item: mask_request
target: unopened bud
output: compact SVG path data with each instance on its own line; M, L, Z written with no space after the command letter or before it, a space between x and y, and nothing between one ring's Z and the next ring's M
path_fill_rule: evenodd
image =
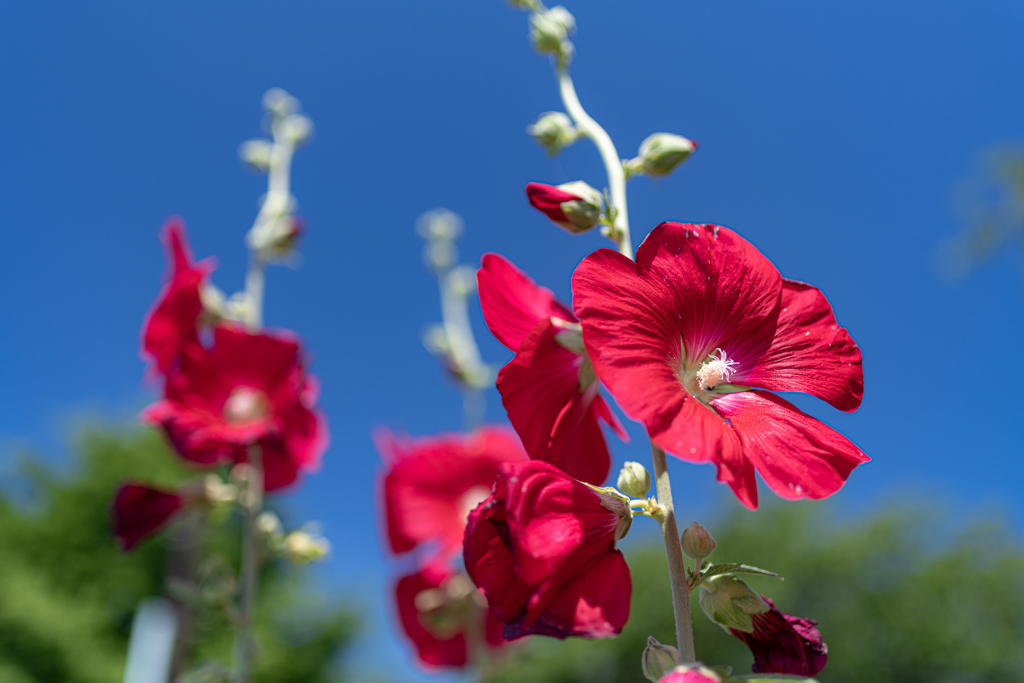
M279 518L275 513L268 511L264 511L259 514L256 521L256 527L258 532L265 537L269 538L283 533L283 526Z
M280 122L278 131L280 136L287 140L294 146L298 146L306 142L312 137L313 131L313 125L311 119L305 116L297 114L293 114L286 117Z
M694 560L703 559L710 556L716 547L716 543L708 531L701 525L694 521L688 528L683 531L681 538L681 543L683 551L687 556Z
M533 124L527 127L527 132L545 149L549 156L553 156L557 154L564 148L572 144L577 139L578 134L572 123L571 119L565 114L561 112L545 112Z
M543 12L535 13L530 16L530 39L536 50L542 54L551 54L564 57L570 54L573 48L567 39L575 30L575 19L563 6L557 6Z
M645 498L651 487L651 482L650 475L644 466L636 462L626 462L619 474L617 482L617 488L624 493L634 498Z
M734 629L749 633L753 631L752 615L768 612L771 607L746 582L732 574L720 574L701 583L699 591L699 603L707 617L727 630Z
M298 111L300 107L299 101L283 89L274 87L268 90L263 97L263 105L264 109L278 117L282 118Z
M212 473L205 476L203 482L204 496L207 502L213 505L228 503L232 503L237 499L238 493L238 489L236 485L224 483L218 475Z
M526 11L531 11L537 8L537 0L508 0L509 4L514 8Z
M248 165L257 170L265 172L269 168L271 161L272 147L272 143L263 139L254 139L243 142L238 149L238 153L241 160Z
M576 181L556 186L538 183L529 183L525 189L531 205L543 213L557 225L572 234L580 234L594 228L600 221L602 210L602 197L600 192L582 181Z
M656 133L645 139L640 145L639 156L626 164L633 173L642 172L650 176L665 176L672 172L675 168L686 160L697 148L697 143L682 136L666 133Z
M423 213L416 219L416 230L421 237L429 241L441 240L450 241L457 239L461 235L463 228L463 220L459 215L445 208L438 208Z
M653 637L649 635L647 646L644 650L641 663L644 676L651 681L657 682L671 670L681 663L681 658L677 649L672 646L662 644Z
M282 553L285 559L296 564L304 564L325 559L329 555L331 547L328 540L320 536L301 530L290 532L283 542Z

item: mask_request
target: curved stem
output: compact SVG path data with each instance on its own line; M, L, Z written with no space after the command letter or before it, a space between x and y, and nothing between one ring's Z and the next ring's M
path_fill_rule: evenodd
M663 512L663 520L661 524L668 562L676 629L678 650L684 663L696 661L690 607L690 589L686 577L679 534L675 517L665 451L651 442L654 475L656 480L657 501Z
M592 140L598 149L606 169L612 206L615 211L614 236L619 252L632 259L633 255L630 236L626 195L626 183L625 172L620 158L612 140L604 129L586 113L579 100L572 81L565 66L559 66L558 71L559 87L564 106L580 131Z

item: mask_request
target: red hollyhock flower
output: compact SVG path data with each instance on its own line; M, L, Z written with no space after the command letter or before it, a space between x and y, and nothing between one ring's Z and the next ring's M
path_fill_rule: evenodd
M870 460L853 443L776 395L752 388L810 393L847 412L860 406L863 390L861 352L845 329L840 328L824 295L811 285L783 279L775 267L749 243L730 230L719 226L664 223L655 228L637 250L636 262L605 248L585 258L573 276L574 302L582 325L584 343L596 373L628 415L644 423L654 444L684 460L717 464L719 480L728 483L743 504L754 510L758 502L755 472L783 499L824 498L838 491L856 465Z
M382 483L383 501L388 539L393 553L406 553L425 543L434 543L435 560L447 561L460 552L467 518L470 511L489 495L500 466L504 462L526 460L526 455L514 434L505 428L488 427L467 435L452 434L414 439L396 436L388 430L380 430L375 436L376 445L387 467Z
M184 499L181 494L140 484L130 483L122 486L117 493L111 507L113 534L123 551L128 551L141 541L161 528L184 505Z
M247 460L250 446L259 444L264 474L264 490L271 491L287 486L296 480L299 471L316 470L328 441L325 417L314 409L318 385L302 366L298 342L289 337L248 333L237 327L219 326L214 328L212 348L206 349L196 343L187 345L178 365L167 373L164 399L148 407L142 414L144 422L162 427L171 443L182 457L197 464L207 466Z
M698 663L679 666L674 669L661 678L657 683L721 683L721 679L714 671L703 666Z
M161 237L164 243L171 269L170 277L147 316L142 332L142 357L153 361L159 373L166 373L178 355L186 341L196 339L197 320L203 310L200 295L200 289L204 280L215 267L211 259L194 264L184 225L180 218L172 217L165 223Z
M431 564L419 572L400 578L395 587L395 600L402 628L416 648L418 659L429 667L462 667L468 663L467 635L482 628L485 643L492 648L501 647L505 642L502 637L502 624L488 614L485 600L466 575L439 564Z
M578 321L566 305L558 301L548 289L539 286L500 254L485 254L477 274L479 295L485 321L495 337L517 355L498 373L497 386L510 420L531 458L551 463L576 479L597 485L604 484L612 462L598 420L604 421L625 441L629 441L625 431L599 393L599 385L583 347Z
M813 676L818 674L824 667L827 661L827 646L823 641L820 632L815 628L817 621L785 614L778 610L771 600L762 595L762 599L769 605L771 611L752 615L754 630L750 633L734 629L729 629L732 634L744 642L751 650L755 659L752 671L756 673L774 673Z
M591 229L599 223L602 209L602 200L600 192L580 180L559 186L554 186L532 182L526 186L526 194L531 205L546 215L552 222L573 234L579 234Z
M561 638L569 636L610 637L620 632L628 619L631 589L629 568L614 543L625 534L631 521L628 500L608 491L600 491L539 460L502 464L492 494L470 514L464 542L464 563L469 574L488 601L492 615L505 624L504 635L509 640L533 633Z

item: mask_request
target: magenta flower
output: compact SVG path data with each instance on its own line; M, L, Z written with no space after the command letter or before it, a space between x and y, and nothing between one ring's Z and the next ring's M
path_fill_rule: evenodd
M591 638L610 637L620 632L628 619L631 590L629 567L615 545L632 522L627 499L580 482L540 460L501 464L493 493L470 514L464 542L464 559L467 572L488 601L492 615L505 624L504 635L508 640L532 633L556 637L581 636Z
M585 347L598 378L606 385L626 414L644 423L653 443L685 461L716 463L719 480L727 483L746 507L757 508L755 469L780 497L821 499L838 491L855 466L870 459L851 442L780 397L763 390L808 392L847 412L859 407L863 392L861 352L845 329L840 327L823 293L810 285L783 279L776 268L749 243L730 230L719 226L664 223L655 228L638 249L635 262L607 248L590 254L578 267L573 278L574 304L581 323Z
M813 676L819 673L826 665L828 649L816 627L817 621L785 614L778 610L770 599L762 595L762 599L769 605L771 611L751 615L754 631L749 633L734 628L728 630L748 646L754 655L755 661L752 669L754 673L774 673Z
M554 223L572 234L580 234L595 227L599 223L602 209L602 198L600 192L580 180L558 186L554 186L532 182L526 186L526 194L531 205L543 213Z
M163 527L185 504L185 498L180 492L170 491L135 483L129 483L122 486L118 491L111 506L112 527L113 535L124 552L130 550L141 541Z
M517 355L498 373L497 386L510 420L531 458L548 462L577 479L597 485L605 483L611 466L611 460L599 420L608 425L626 442L627 434L599 393L599 385L583 346L578 321L566 305L558 301L548 289L538 286L524 273L499 254L484 254L477 276L481 305L486 323L495 337Z
M658 683L722 683L722 679L714 671L697 663L678 666L659 679Z

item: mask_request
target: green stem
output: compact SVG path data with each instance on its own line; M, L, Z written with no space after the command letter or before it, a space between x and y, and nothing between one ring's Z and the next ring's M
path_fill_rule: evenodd
M248 448L249 456L246 485L242 499L244 514L240 579L238 620L233 649L233 657L235 665L233 683L249 683L254 645L252 634L252 625L254 617L254 607L258 575L257 518L262 508L263 486L261 448L257 443Z
M651 442L653 469L656 483L657 501L663 512L661 526L667 555L675 620L678 650L684 663L696 661L690 606L690 588L687 582L679 534L675 517L665 451Z

